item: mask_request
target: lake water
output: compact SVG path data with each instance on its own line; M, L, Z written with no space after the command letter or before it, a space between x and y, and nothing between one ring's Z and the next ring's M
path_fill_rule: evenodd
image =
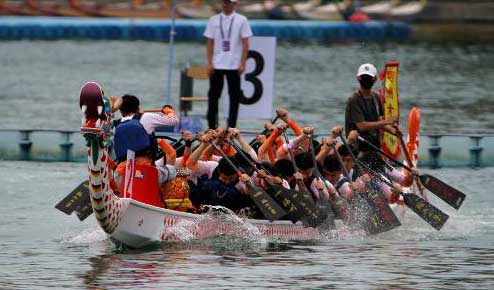
M459 211L450 208L437 198L431 197L433 203L452 217L439 233L408 211L399 229L371 238L358 237L334 240L321 240L308 243L283 242L275 243L244 237L225 237L208 240L168 244L139 251L121 251L115 248L91 217L83 223L54 209L54 205L87 177L85 165L72 163L0 162L1 201L0 209L0 289L267 289L492 289L494 284L494 197L490 191L494 184L492 168L479 170L445 169L429 172L467 193L467 199ZM344 101L356 86L355 73L359 63L371 62L381 67L385 61L397 60L401 61L400 92L402 114L406 114L413 105L422 109L423 132L494 132L494 57L492 45L446 46L423 44L382 44L354 43L333 45L280 43L277 50L275 107L286 107L302 125L315 125L320 133L343 121ZM107 95L137 94L141 98L144 108L161 107L166 89L167 45L162 43L134 42L87 42L67 41L45 42L17 41L0 43L0 128L37 128L78 129L81 117L78 105L79 87L86 81L95 80L101 83ZM172 96L172 103L177 106L178 72L188 64L204 65L205 47L198 43L182 43L177 45ZM246 129L258 129L261 123L242 121L240 127ZM206 94L207 82L197 82L196 95ZM205 107L199 104L194 111L204 113Z
M344 108L346 99L357 86L355 75L359 64L367 62L374 63L380 70L386 61L401 61L399 80L402 120L406 121L409 109L417 105L422 111L423 132L467 133L472 132L494 132L494 48L490 45L461 45L346 43L333 45L325 44L296 44L283 42L278 44L276 62L274 107L287 107L302 125L315 125L322 133L333 126L344 122ZM99 81L107 95L135 94L140 97L143 108L162 107L165 98L167 73L168 47L166 43L103 41L98 42L80 41L60 41L48 42L14 41L0 43L0 113L0 128L49 128L78 129L81 117L78 105L78 96L81 85L90 80ZM179 71L188 65L205 65L205 46L201 43L179 43L176 47L176 54L170 100L173 105L178 106ZM207 95L208 81L196 81L194 96ZM239 123L242 129L258 129L262 122L243 121ZM206 109L204 104L196 104L193 113L204 114Z
M0 163L0 179L3 199L0 205L0 289L255 289L465 289L492 289L494 282L494 198L489 189L494 187L494 169L471 170L449 169L428 172L465 192L468 197L458 212L432 196L432 202L451 216L441 232L437 232L410 212L406 213L400 228L371 238L358 237L334 240L322 240L310 242L269 243L263 240L244 237L225 237L207 240L164 244L154 248L136 251L119 251L98 227L92 216L82 223L74 216L67 216L54 208L55 204L87 177L85 164L63 163L4 162Z

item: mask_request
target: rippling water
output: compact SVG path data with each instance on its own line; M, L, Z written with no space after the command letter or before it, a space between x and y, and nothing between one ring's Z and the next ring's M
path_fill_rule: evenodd
M276 64L276 96L274 107L287 107L303 125L313 125L324 131L343 121L344 103L357 84L354 76L360 63L371 62L382 68L384 62L397 60L401 62L399 82L402 114L406 115L412 105L421 108L424 132L494 132L494 118L492 113L494 106L494 48L489 45L474 45L468 46L452 45L359 43L325 44L295 44L283 42L278 44ZM136 94L141 97L144 108L160 107L163 103L166 87L168 48L166 43L104 41L98 42L70 41L38 42L24 41L0 42L0 100L2 104L0 119L0 128L61 128L76 129L80 121L78 106L78 96L81 85L88 80L99 81L108 95ZM176 54L172 90L172 104L178 105L179 71L187 65L205 65L205 49L203 43L181 43L176 45ZM208 87L207 82L196 82L195 95L205 95ZM244 122L239 123L242 128L249 129L257 128L261 122ZM195 107L195 113L204 114L206 108L200 104Z
M75 216L66 216L53 206L87 176L85 164L63 163L4 162L0 163L0 181L2 185L2 201L0 205L0 271L0 289L205 289L477 289L491 289L494 284L494 197L488 189L494 187L494 169L471 170L447 169L429 172L467 193L467 199L459 211L450 208L432 196L432 202L451 216L444 228L438 233L410 212L406 214L399 229L371 238L358 237L335 240L328 239L307 243L283 242L275 243L244 237L221 237L207 240L165 244L138 251L116 249L98 227L93 216L81 224Z

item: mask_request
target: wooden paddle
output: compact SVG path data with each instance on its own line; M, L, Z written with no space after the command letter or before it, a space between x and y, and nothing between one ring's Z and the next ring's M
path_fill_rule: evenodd
M55 207L57 209L68 215L72 214L75 211L78 217L81 221L85 220L93 211L91 204L89 188L89 181L85 180L79 185L70 193L58 203Z
M370 207L360 194L354 194L352 201L354 207L350 213L352 218L352 223L362 228L366 228L363 226L369 222L363 219L366 217L358 214L354 211L360 210L366 212L373 211ZM349 183L351 183L352 179L349 172L346 167L340 154L334 145L331 145L341 166L342 166L344 174Z
M250 196L256 205L266 218L270 221L278 220L279 219L287 214L280 205L276 203L270 195L265 191L262 188L254 186L251 182L247 182L247 186ZM237 171L238 176L242 176L242 172L238 168L222 150L212 141L211 144L222 156L230 165L233 168Z
M431 192L447 203L449 205L458 210L466 197L466 195L460 191L443 182L437 178L428 174L417 175L423 185ZM410 167L397 160L370 142L363 138L359 136L359 140L369 145L375 150L381 154L385 156L396 164L403 167L410 172L415 175Z
M352 220L350 212L350 207L346 200L341 198L336 191L334 198L327 200L324 198L322 193L320 193L320 197L318 201L320 207L327 207L326 204L331 206L327 210L330 218L334 219L334 214L332 208L336 211L338 217L340 217L346 223ZM316 161L315 152L313 144L313 137L314 136L310 135L309 142L310 150L314 169L313 169L315 177L321 179L327 191L330 192L326 182L329 182L320 172Z
M287 213L286 217L294 223L301 219L303 213L301 205L297 205L297 200L292 196L301 194L297 192L294 193L289 189L277 184L272 183L266 178L264 178L270 189L268 193L273 192L271 194L274 198L283 208ZM269 174L269 170L265 169L261 164L255 163L249 158L246 155L240 147L233 140L226 139L227 142L232 145L253 169L255 172L259 173L258 166L265 170Z
M324 212L320 213L317 208L312 198L308 192L304 189L305 187L302 182L303 181L298 179L296 180L299 190L300 194L295 197L297 200L298 204L302 205L306 213L305 217L307 218L306 224L307 223L312 226L317 226L320 222L325 220L327 216L325 217L319 215L325 215L329 214ZM296 164L290 148L287 149L289 158L295 171L299 171ZM282 134L288 147L289 143L289 139L284 131L282 131Z
M85 180L80 184L71 192L58 203L55 207L57 209L68 215L72 214L75 211L80 221L83 221L94 212L91 203L89 187L89 181ZM163 136L163 138L173 141L177 145L182 139L178 140L167 136Z
M405 204L421 218L428 223L437 230L439 231L448 220L449 216L416 194L400 192L404 199ZM364 163L359 160L357 160L367 171L371 173L375 176L379 178L382 182L393 188L393 183L381 174L373 170L368 166Z
M361 194L366 201L372 209L373 216L371 218L372 226L368 229L364 229L371 234L376 234L388 231L400 226L401 224L400 222L389 205L387 200L380 191L366 184L367 192ZM344 138L340 134L340 138L348 150L352 159L359 170L362 174L364 172L362 167L355 156L352 150Z

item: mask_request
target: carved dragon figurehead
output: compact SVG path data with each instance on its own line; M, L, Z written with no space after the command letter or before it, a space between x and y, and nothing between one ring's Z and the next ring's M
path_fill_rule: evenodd
M111 118L110 101L105 97L100 85L95 82L88 82L82 86L80 93L80 107L83 114L81 129L81 133L86 139L88 150L88 165L91 200L95 215L100 225L106 233L111 234L117 226L122 216L122 212L124 208L124 204L112 191L109 180L112 173L108 166L109 160L108 148L111 144Z

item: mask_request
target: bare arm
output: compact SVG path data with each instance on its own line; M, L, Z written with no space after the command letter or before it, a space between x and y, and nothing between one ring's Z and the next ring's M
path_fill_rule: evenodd
M239 69L239 74L241 75L245 71L247 58L249 49L249 38L243 38L242 41L242 52L241 61Z
M392 125L394 123L389 121L391 120L380 120L378 121L365 121L356 123L357 129L358 127L359 132L367 132L376 129L381 129L388 125Z
M207 41L207 63L208 73L211 74L214 68L213 66L213 62L214 44L214 39L210 38L208 38Z

